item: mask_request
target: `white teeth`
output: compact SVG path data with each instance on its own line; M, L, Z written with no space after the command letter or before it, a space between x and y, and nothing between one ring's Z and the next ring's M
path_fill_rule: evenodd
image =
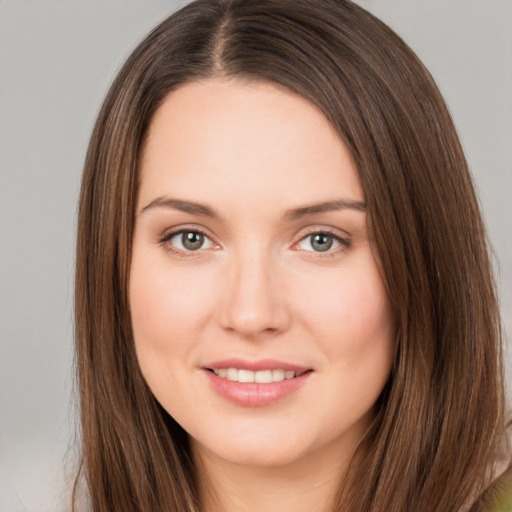
M250 383L254 382L255 374L255 372L249 370L241 369L239 370L238 371L238 382L245 383Z
M226 378L229 380L234 381L238 381L238 370L234 368L228 368L226 371Z
M274 369L276 370L272 370L272 381L276 382L277 381L281 381L285 379L285 371L280 369Z
M268 383L272 382L273 378L272 377L272 371L270 370L263 370L261 371L256 371L255 374L254 382L261 383Z
M251 370L231 368L225 368L221 369L213 369L214 374L220 377L231 381L243 383L266 383L277 382L293 378L301 373L295 371L280 369L252 371Z

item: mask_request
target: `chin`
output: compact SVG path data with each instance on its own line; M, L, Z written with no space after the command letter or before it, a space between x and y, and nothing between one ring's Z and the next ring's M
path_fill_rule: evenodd
M301 456L301 454L294 452L284 452L277 450L245 450L241 449L235 453L230 454L229 462L243 466L249 466L266 468L275 467L282 467L297 461Z
M265 468L285 466L298 461L306 456L311 450L304 438L302 440L290 438L289 434L277 434L270 432L265 433L257 432L240 436L233 435L226 439L215 440L210 437L206 445L192 438L191 445L200 451L208 453L210 457L223 460L232 464Z

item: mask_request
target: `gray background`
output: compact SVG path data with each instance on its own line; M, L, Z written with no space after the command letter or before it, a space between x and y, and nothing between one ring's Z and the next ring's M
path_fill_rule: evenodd
M0 0L0 394L0 512L52 512L65 509L67 495L64 458L73 428L74 402L72 395L72 302L74 229L79 178L88 138L98 107L117 69L144 34L182 2L155 0L102 1L96 0ZM512 220L512 95L512 2L508 0L358 0L388 23L412 46L432 72L448 102L468 156L499 263L498 270L505 330L512 334L512 238L509 233Z

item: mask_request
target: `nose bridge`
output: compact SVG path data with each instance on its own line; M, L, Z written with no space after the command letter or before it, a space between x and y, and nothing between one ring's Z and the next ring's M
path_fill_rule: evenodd
M288 324L289 316L284 299L280 294L279 285L279 268L270 250L263 247L254 240L233 253L230 263L229 278L225 290L220 292L225 295L223 302L223 309L221 315L223 326L229 330L236 331L245 336L254 336L264 332L268 333L284 330Z

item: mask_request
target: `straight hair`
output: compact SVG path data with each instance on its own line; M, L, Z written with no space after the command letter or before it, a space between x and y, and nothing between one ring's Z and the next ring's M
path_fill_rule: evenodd
M139 158L153 114L171 91L196 80L220 77L271 83L308 99L320 109L351 151L364 192L371 243L392 305L399 333L391 375L378 401L377 417L360 443L345 480L340 486L335 510L346 512L487 511L492 469L504 435L504 398L500 322L487 240L468 167L451 116L430 74L411 50L391 29L360 7L347 0L198 0L183 7L153 30L128 59L111 86L95 124L85 162L79 207L76 270L75 320L76 366L81 415L81 455L72 508L78 511L80 490L93 512L199 512L197 473L190 455L186 432L158 404L142 377L135 353L128 297L129 271L139 177Z

